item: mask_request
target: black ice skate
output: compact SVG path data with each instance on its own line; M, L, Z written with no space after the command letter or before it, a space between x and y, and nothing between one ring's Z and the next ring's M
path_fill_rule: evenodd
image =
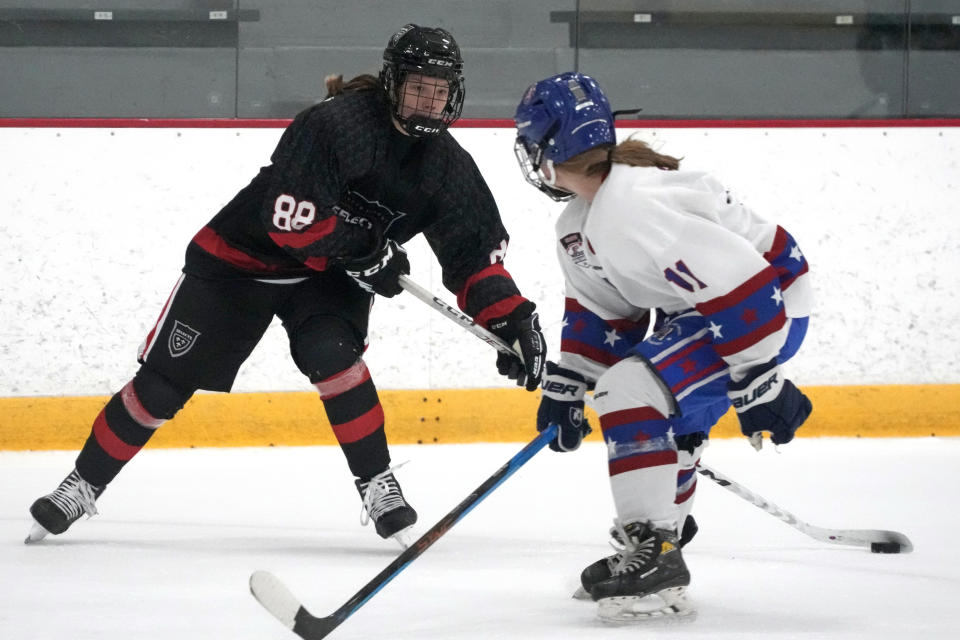
M405 500L401 489L390 468L368 479L361 478L356 480L356 485L363 502L363 511L361 515L361 524L366 525L372 518L378 535L385 539L392 537L405 548L409 546L408 534L411 527L417 520L417 513Z
M106 487L93 486L85 480L74 469L53 492L36 500L30 508L30 512L36 522L24 542L29 543L39 541L49 533L57 535L63 533L78 519L84 514L91 516L97 513L95 502Z
M676 532L650 528L649 523L634 522L623 527L617 526L619 535L614 538L622 542L619 562L613 567L611 577L594 583L590 591L592 599L599 603L598 615L602 620L610 622L630 622L668 617L691 617L694 613L685 600L685 589L690 581L690 575L682 556Z
M609 531L615 542L614 546L617 553L599 560L586 567L582 572L580 577L582 586L573 594L574 599L591 600L591 590L594 584L607 579L613 575L615 568L621 563L623 556L624 542L621 537L620 530L616 526ZM682 528L678 545L682 550L692 539L698 531L698 525L692 515L687 515Z

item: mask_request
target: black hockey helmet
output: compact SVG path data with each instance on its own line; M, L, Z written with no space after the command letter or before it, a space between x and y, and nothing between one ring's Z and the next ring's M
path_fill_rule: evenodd
M380 79L389 97L395 118L404 131L413 136L421 137L439 134L460 117L464 100L464 82L462 74L463 63L459 47L451 34L442 28L423 27L413 24L407 24L391 37L383 54L384 63L380 75ZM401 93L405 81L410 73L445 81L449 89L446 104L438 118L421 115L403 116L403 97Z

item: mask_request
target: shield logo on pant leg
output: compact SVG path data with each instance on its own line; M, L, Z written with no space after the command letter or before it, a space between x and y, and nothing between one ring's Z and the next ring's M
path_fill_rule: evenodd
M170 333L168 340L168 347L170 355L175 358L186 354L195 344L200 332L195 330L179 321L175 320L175 324Z

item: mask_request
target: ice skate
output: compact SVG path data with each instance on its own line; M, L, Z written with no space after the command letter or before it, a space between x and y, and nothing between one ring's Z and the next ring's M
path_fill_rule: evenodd
M609 531L614 540L611 544L618 552L594 562L583 570L580 577L581 585L573 594L573 598L583 600L591 600L590 591L594 584L612 577L615 567L622 561L624 544L618 528L614 527ZM678 545L682 550L692 539L698 531L698 526L692 515L687 515L684 522Z
M690 618L696 613L686 600L685 589L691 578L681 554L678 536L674 531L653 529L647 523L635 522L622 527L617 523L617 534L613 538L623 545L619 550L619 559L609 578L596 582L590 590L592 599L598 602L598 616L605 621L615 623L635 622L660 618Z
M29 509L35 521L25 541L29 544L41 540L49 534L62 534L78 519L83 515L94 516L97 512L95 503L105 488L92 485L79 476L74 469L53 492L36 500Z
M393 467L368 479L361 478L356 480L356 485L363 502L363 510L361 514L361 524L365 525L372 519L378 534L385 539L393 537L405 550L412 541L411 532L412 525L417 521L417 513L405 500L401 489L392 472Z

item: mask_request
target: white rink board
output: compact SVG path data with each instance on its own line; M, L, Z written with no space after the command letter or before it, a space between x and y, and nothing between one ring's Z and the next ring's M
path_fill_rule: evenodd
M136 371L135 350L153 323L178 276L187 242L267 162L281 129L0 129L0 396L110 394ZM640 130L639 134L665 152L684 157L685 167L712 170L761 215L780 222L798 239L811 265L819 302L805 347L790 366L790 376L800 384L952 383L960 381L960 222L955 210L960 196L960 128L700 129ZM380 389L500 387L491 349L411 296L376 303L366 358ZM558 350L563 288L552 249L552 225L560 207L523 182L512 153L512 129L455 129L454 134L473 155L491 186L512 239L507 264L524 293L538 303L552 352ZM276 322L239 374L234 391L310 390L289 358L284 330ZM441 293L439 268L420 237L409 245L415 281Z

